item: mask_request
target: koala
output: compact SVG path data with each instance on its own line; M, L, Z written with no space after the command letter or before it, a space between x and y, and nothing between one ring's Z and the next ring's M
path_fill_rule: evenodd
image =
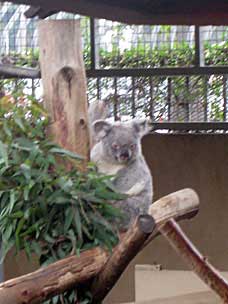
M96 101L89 109L89 115L92 131L93 142L94 144L91 151L91 159L96 165L99 172L108 175L113 175L114 177L112 182L116 190L120 193L126 194L127 198L120 201L110 202L115 206L119 207L124 212L124 218L120 224L120 230L127 230L132 222L138 215L148 213L148 209L152 201L153 195L152 176L143 156L141 146L141 139L149 130L147 120L133 120L129 122L111 122L106 119L102 119L91 121L95 115L93 112L98 109L97 114L100 112L102 118L104 118L103 113L108 111L107 110L103 101Z

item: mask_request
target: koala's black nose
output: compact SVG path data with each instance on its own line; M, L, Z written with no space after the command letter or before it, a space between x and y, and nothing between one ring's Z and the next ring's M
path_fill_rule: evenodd
M120 154L120 158L123 160L125 160L129 159L130 155L128 151L127 150L125 151Z

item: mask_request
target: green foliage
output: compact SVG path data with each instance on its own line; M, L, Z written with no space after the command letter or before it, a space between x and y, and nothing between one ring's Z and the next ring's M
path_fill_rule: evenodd
M100 68L108 68L113 67L124 68L131 68L142 67L146 68L170 66L171 67L189 66L194 65L194 48L185 42L174 43L172 49L169 44L165 43L154 48L150 48L148 44L139 43L135 46L120 51L118 45L113 44L111 51L101 48L99 49L99 53L100 63L99 61ZM204 43L205 63L207 65L228 65L228 41L223 41L225 42L212 44L208 42ZM21 66L35 67L38 66L38 61L39 53L38 49L33 50L31 49L25 54L11 53L9 57L16 65ZM90 40L88 34L84 32L83 39L84 37L83 53L85 64L87 68L90 68Z
M137 45L137 47L133 47L130 49L125 49L120 54L119 48L113 48L111 52L104 49L100 49L100 68L109 68L113 67L124 68L148 68L168 66L191 66L194 62L194 49L186 43L182 43L172 49L165 45L152 49L147 45Z
M205 61L206 65L227 65L228 63L228 41L224 41L224 42L217 44L212 44L206 43L205 46Z
M106 202L113 199L120 199L124 197L113 191L109 177L99 175L91 164L87 172L83 173L75 169L65 172L64 161L80 162L81 156L59 147L46 138L45 130L48 124L48 118L41 105L30 97L26 97L20 104L15 104L12 98L4 97L0 100L0 228L2 260L11 248L15 247L17 251L24 249L29 259L34 252L39 257L41 265L47 265L70 254L79 254L83 250L96 246L104 246L110 250L118 241L116 232L111 223L121 215L119 211ZM63 303L74 303L75 295L68 292ZM51 303L60 303L59 296ZM83 295L83 299L87 298Z

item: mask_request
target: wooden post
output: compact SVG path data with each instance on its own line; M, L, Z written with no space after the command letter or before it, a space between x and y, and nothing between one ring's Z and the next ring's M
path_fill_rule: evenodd
M41 73L43 82L45 105L51 118L50 133L53 137L55 142L61 146L74 152L81 154L85 159L84 166L89 157L89 135L87 113L86 79L82 53L80 27L80 20L46 20L39 22L38 31L40 54Z

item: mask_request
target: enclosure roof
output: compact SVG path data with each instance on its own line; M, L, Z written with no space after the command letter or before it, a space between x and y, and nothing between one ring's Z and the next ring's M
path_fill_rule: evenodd
M189 1L181 0L63 0L13 0L11 1L17 4L25 4L33 6L27 13L27 16L33 16L38 15L41 19L58 11L65 11L99 18L103 18L133 24L153 24L188 25L192 24L199 25L228 25L228 0L193 0Z

